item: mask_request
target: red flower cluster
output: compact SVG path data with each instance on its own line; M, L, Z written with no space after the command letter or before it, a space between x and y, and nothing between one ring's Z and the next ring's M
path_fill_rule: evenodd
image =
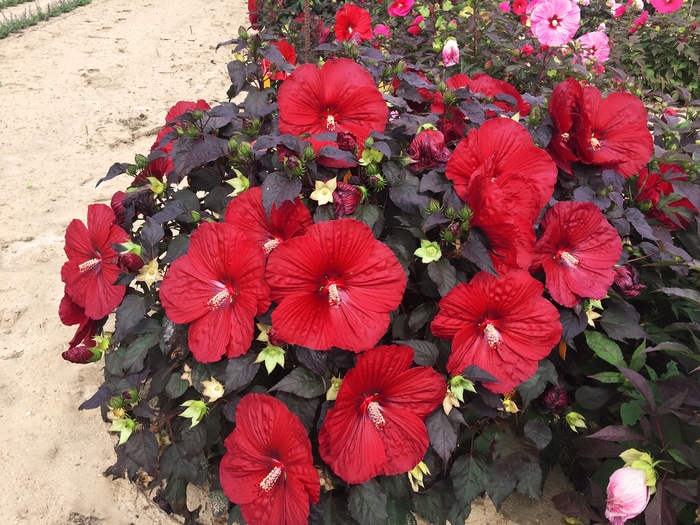
M649 210L644 215L658 221L671 231L688 228L692 215L698 213L697 209L689 200L674 193L673 184L667 179L683 182L688 180L685 172L681 167L674 164L660 164L659 169L661 173L649 172L647 168L641 170L635 183L637 193L636 200Z
M319 502L320 492L319 476L313 465L311 445L305 429L297 417L289 411L283 403L270 396L251 393L243 397L236 409L236 427L225 440L226 452L221 461L219 473L222 489L232 502L240 505L243 518L251 525L304 525L308 523L309 505Z
M626 177L633 175L646 165L653 153L653 140L647 128L647 113L641 100L629 93L617 92L610 94L604 100L599 90L592 86L582 87L580 83L573 79L568 79L555 87L549 102L549 110L554 126L554 132L548 150L559 167L568 173L573 174L572 162L577 160L587 164L594 164L607 169L612 169Z
M356 484L363 483L378 475L392 476L410 471L422 460L427 450L429 442L424 420L443 401L447 387L441 376L429 367L410 368L414 355L411 347L388 345L370 349L358 357L356 366L343 379L334 407L328 411L319 435L319 452L323 460L346 482Z
M462 374L467 366L476 365L501 381L483 384L495 393L505 393L527 380L536 372L539 360L545 358L561 338L562 330L557 309L547 300L542 297L543 285L523 270L511 270L499 278L485 272L480 272L468 283L463 283L452 289L439 303L440 311L431 324L431 331L435 336L452 340L452 352L446 366L452 375Z
M317 153L326 145L338 145L333 141L315 139L313 135L331 132L351 132L360 147L373 131L383 132L388 120L388 108L372 77L363 67L349 59L329 59L321 69L312 64L302 64L282 84L278 92L279 116L279 129L281 133L296 135L311 134L309 139ZM331 167L350 167L346 162L323 157L318 159L321 164Z

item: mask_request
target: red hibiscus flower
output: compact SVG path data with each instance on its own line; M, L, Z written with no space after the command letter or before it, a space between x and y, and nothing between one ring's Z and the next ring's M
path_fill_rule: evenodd
M284 39L281 39L276 42L272 42L269 44L277 48L285 61L291 64L296 64L296 54L294 46L290 44ZM289 76L289 73L277 70L276 67L272 66L267 59L263 59L261 65L263 77L270 78L274 80L283 80Z
M269 257L266 279L270 287L272 300L280 304L272 314L273 326L281 338L290 343L318 350L327 350L337 347L357 352L373 347L385 333L390 319L389 315L401 302L407 280L400 263L389 248L375 239L367 226L352 219L341 219L315 224L309 228L304 236L293 238L275 250Z
M548 146L548 151L559 168L571 175L573 174L572 162L577 161L575 137L581 125L581 117L583 109L583 92L580 84L577 80L570 78L556 85L549 100L548 108L553 124L553 135Z
M313 465L311 445L305 429L296 415L292 414L284 404L271 396L251 393L242 398L236 409L236 427L224 442L227 450L221 461L219 472L222 489L232 502L240 505L243 518L251 525L304 525L308 523L309 505L319 502L320 492L319 476Z
M257 0L248 0L248 4L249 20L252 29L258 30L260 28L259 19L259 15L258 4Z
M192 234L188 253L174 262L163 279L160 289L162 303L169 318L180 324L191 323L189 331L189 345L195 358L202 363L218 361L225 353L228 357L238 357L248 350L253 337L254 317L265 312L270 304L268 287L264 281L265 256L257 243L247 239L237 228L228 224L218 223L204 223Z
M446 365L452 375L461 374L467 366L476 365L497 378L500 382L483 383L485 387L496 393L505 393L532 377L538 368L538 361L546 357L561 338L562 330L557 309L548 301L542 297L543 285L523 270L513 270L498 278L485 272L480 272L468 283L462 283L450 291L439 303L440 311L431 324L431 332L438 337L452 340L452 352Z
M388 109L370 74L361 66L349 59L328 59L321 69L312 64L302 64L280 86L278 96L280 133L296 135L309 134L313 135L330 132L351 132L356 138L358 145L362 145L372 131L383 132L388 120ZM335 142L317 140L312 137L308 139L317 152L325 145L337 146ZM348 163L321 158L318 162L331 167L350 167Z
M492 98L492 103L501 109L506 112L517 112L522 116L526 116L529 114L531 107L522 97L512 85L505 81L494 79L488 75L479 73L473 76L469 85L470 88L473 93L481 93L487 97ZM496 99L497 95L506 95L514 99L514 103L509 101Z
M335 30L335 34L338 41L345 41L353 39L355 41L370 40L373 36L371 25L371 18L368 11L352 4L346 4L336 12Z
M543 236L537 241L533 264L533 269L543 268L546 276L546 286L553 299L563 306L570 307L576 306L582 298L603 299L614 280L613 266L618 262L622 249L621 241L617 232L607 221L597 206L591 203L571 202L559 202L547 211L542 220Z
M647 127L647 112L641 100L629 93L619 92L610 93L603 101L602 94L594 86L584 86L583 91L583 104L584 116L578 135L577 153L580 160L588 164L595 164L605 168L613 169L625 177L635 174L651 159L653 151L653 139Z
M490 165L489 173L515 211L523 216L533 225L541 210L549 201L552 195L558 172L555 164L545 151L535 146L529 133L524 127L511 119L502 118L485 121L480 128L471 130L466 138L459 143L447 165L445 173L448 179L454 181L455 191L462 200L467 201L469 183L473 174L478 170L483 170L487 161Z
M656 219L668 229L674 231L687 228L692 218L691 214L699 213L697 209L687 198L674 197L679 200L667 199L674 191L672 183L665 179L669 177L677 181L687 181L687 175L681 167L674 164L659 164L660 173L650 172L645 168L640 171L639 176L635 183L637 192L636 200L643 204L648 203L651 208L644 214L649 218ZM670 177L673 173L677 173L674 177Z
M127 242L129 235L121 228L113 223L116 219L115 214L109 206L102 204L93 204L88 207L87 228L81 220L72 220L67 229L65 237L66 241L64 249L68 259L61 269L62 280L65 284L65 291L72 301L84 309L87 317L97 320L107 316L121 303L126 291L126 286L113 284L121 273L117 264L118 254L110 245Z
M265 211L262 202L262 187L248 189L230 202L225 213L225 222L235 226L242 233L244 238L257 242L267 255L276 247L295 236L301 235L313 224L313 220L308 210L303 204L298 197L291 201L286 201L278 208L274 203L271 209L269 218Z
M407 472L415 467L423 458L428 447L429 441L424 420L443 401L447 387L441 376L429 367L410 368L414 355L411 347L390 345L373 348L358 357L356 367L349 371L343 380L334 407L328 411L319 435L319 452L322 458L336 474L348 483L361 484L378 475L390 476Z
M85 309L77 304L65 293L59 305L59 317L62 323L67 326L79 325L74 336L69 343L70 348L74 347L82 343L86 345L92 345L97 328L95 320L90 318L85 315Z
M513 5L513 13L517 15L524 15L526 12L528 3L527 0L514 0Z

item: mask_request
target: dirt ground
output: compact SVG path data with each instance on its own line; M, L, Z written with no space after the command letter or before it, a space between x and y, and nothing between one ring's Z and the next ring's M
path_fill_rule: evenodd
M97 411L78 412L77 406L97 389L101 364L81 366L65 362L60 356L75 329L61 325L56 311L64 289L60 280L65 227L73 217L85 220L87 205L94 202L106 202L125 183L118 178L95 189L95 183L114 162L131 162L135 153L147 153L170 105L180 100L206 99L211 103L224 98L230 81L226 72L227 50L214 51L217 43L233 37L246 16L245 0L153 0L95 0L90 4L0 41L0 297L0 519L6 524L89 525L161 525L181 522L164 514L149 498L127 482L106 480L102 472L113 463L116 436L110 436ZM516 496L507 501L499 516L488 501L476 504L468 523L488 525L562 523L548 498L563 485L562 477L548 484L543 504ZM193 492L193 500L207 500Z

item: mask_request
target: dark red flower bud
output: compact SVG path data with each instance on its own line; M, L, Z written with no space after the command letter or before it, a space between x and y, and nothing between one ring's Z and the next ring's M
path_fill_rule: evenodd
M521 50L521 54L525 57L531 56L534 51L534 47L529 44L525 44L522 48Z
M411 170L416 172L424 169L433 168L444 164L451 158L451 151L445 147L445 142L443 133L438 130L427 129L422 131L412 140L409 151L409 155L413 162L408 166Z
M329 28L324 28L321 32L319 38L319 44L327 43L330 39L331 35L331 29Z
M354 213L361 200L362 196L361 192L356 186L340 181L337 185L336 189L333 194L333 202L335 214L338 218Z
M70 362L80 364L85 364L89 362L94 356L93 352L85 346L81 345L81 346L72 347L65 351L61 354L64 359Z
M447 227L447 231L449 231L455 239L458 238L461 232L461 225L458 223L454 223Z
M121 191L117 191L112 197L110 205L115 214L116 218L114 222L116 225L121 226L123 225L125 220L124 211L123 200L125 196L125 193Z
M613 269L614 275L613 289L625 298L630 298L638 296L646 287L637 281L637 271L631 264L624 264Z
M541 397L540 400L544 408L548 410L553 410L567 405L568 401L568 397L565 389L558 385L550 385L545 391Z
M271 328L267 333L268 339L268 343L275 346L281 346L286 344L288 343L281 338L280 338L274 328Z
M691 30L694 30L698 28L698 23L692 23L690 27L691 27Z
M298 155L295 151L281 144L277 146L277 156L280 163L284 166L291 170L292 170L300 166L301 160Z
M126 273L136 273L143 267L144 263L141 257L134 253L125 253L118 256L118 265L121 270Z
M357 145L356 136L351 132L338 132L337 139L338 148L344 151L355 152Z

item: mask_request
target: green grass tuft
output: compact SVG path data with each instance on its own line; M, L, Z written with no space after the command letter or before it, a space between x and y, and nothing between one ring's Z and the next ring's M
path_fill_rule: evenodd
M35 25L42 21L70 11L77 7L89 4L93 0L59 0L56 2L48 4L45 10L40 7L34 12L30 10L19 16L12 16L8 18L4 16L0 23L0 39L4 38L14 31L18 31ZM21 3L26 0L0 0L0 2L6 3L10 3L9 5L15 5ZM16 2L16 4L11 3Z
M11 7L22 4L33 0L0 0L0 10L5 9L3 8Z

